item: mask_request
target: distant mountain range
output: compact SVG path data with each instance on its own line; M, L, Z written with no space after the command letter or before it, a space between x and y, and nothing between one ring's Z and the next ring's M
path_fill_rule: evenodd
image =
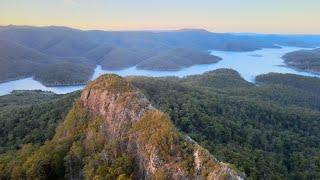
M90 78L96 65L99 64L105 69L116 70L136 66L141 69L158 70L177 70L197 64L215 63L220 59L217 57L208 57L208 50L239 51L251 51L263 48L276 48L281 46L315 47L320 45L320 36L310 35L248 35L221 33L214 33L200 29L186 29L174 31L164 31L160 32L150 31L85 31L64 27L51 26L47 27L15 26L0 26L0 61L1 65L0 70L1 75L0 82L32 76L47 86L83 84L87 82Z

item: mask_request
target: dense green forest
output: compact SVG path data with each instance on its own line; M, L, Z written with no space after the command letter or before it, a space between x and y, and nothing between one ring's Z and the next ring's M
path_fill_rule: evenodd
M319 49L307 50L301 50L288 53L282 57L287 65L300 70L313 72L318 73L320 72L320 49L318 48Z
M140 69L152 70L159 71L175 71L180 70L183 68L198 64L211 64L216 63L222 59L219 57L212 55L207 52L197 51L192 49L176 48L171 50L160 53L155 56L152 57L137 64L137 68Z
M256 78L257 81L261 83L268 84L276 84L294 88L304 91L307 93L311 93L316 95L320 95L320 83L319 78L315 77L308 77L292 74L291 74L290 74L268 73L270 74L261 75Z
M0 153L10 150L14 150L20 148L24 144L30 143L35 144L41 144L46 140L52 138L55 132L55 129L59 122L64 119L65 116L73 104L75 98L79 97L79 92L66 95L57 95L49 92L35 91L14 91L12 94L4 96L0 96Z
M85 84L91 77L93 73L94 68L97 67L95 63L84 58L74 57L68 57L64 58L58 57L53 57L30 48L21 45L15 42L0 39L0 71L1 75L0 78L0 82L13 80L16 79L28 77L33 77L45 85L49 86L58 85L70 85Z
M220 160L234 164L238 169L246 174L248 179L320 179L320 106L319 79L286 74L270 74L257 76L257 85L249 83L241 78L237 72L227 69L221 69L200 75L178 78L172 77L164 78L128 77L127 79L144 93L154 106L169 114L174 124L180 131L185 133L205 147ZM45 92L18 92L0 98L0 110L1 136L1 141L2 152L8 152L0 156L0 172L6 167L8 154L16 154L12 149L20 148L25 143L39 144L52 137L53 130L71 107L73 100L80 94L76 93L67 95L56 95ZM23 158L23 153L37 146L24 146L23 151L18 151L19 158Z
M217 70L206 74L182 79L174 78L145 78L141 77L131 78L132 83L143 91L155 106L168 113L176 126L182 131L189 135L221 160L235 164L241 171L245 172L249 179L320 179L320 94L314 90L318 88L319 79L305 78L311 81L316 81L313 87L309 86L296 86L295 82L279 84L277 79L284 79L289 75L275 74L267 75L258 78L260 85L256 86L245 81L234 70ZM309 93L306 87L315 93ZM298 81L302 83L309 81Z
M105 75L90 83L83 91L80 99L75 101L73 106L65 118L57 127L54 136L40 145L26 144L17 151L10 151L0 156L0 179L99 179L104 180L151 179L237 179L243 175L233 167L218 161L206 150L177 130L174 126L168 115L152 107L150 103L141 92L130 84L122 77L114 75Z

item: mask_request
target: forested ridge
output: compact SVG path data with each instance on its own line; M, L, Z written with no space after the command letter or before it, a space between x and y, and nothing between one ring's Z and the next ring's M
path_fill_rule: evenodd
M74 102L73 106L61 123L57 126L54 136L43 143L23 145L18 151L10 151L0 156L0 179L127 179L229 179L236 180L244 175L228 164L216 160L208 151L183 134L179 133L170 120L169 116L153 107L143 94L124 79L116 75L103 75L96 80L88 84L81 94L80 98Z
M176 126L182 131L189 135L222 161L234 164L242 171L246 173L248 179L318 179L320 175L320 124L320 108L319 93L310 93L306 90L306 86L299 87L294 84L280 84L275 80L286 79L288 75L277 74L265 75L263 79L258 77L260 85L256 86L245 81L234 70L217 70L206 74L182 79L172 78L132 78L132 83L143 91L155 106L168 113ZM316 82L310 91L318 87L319 79L306 78Z
M218 62L221 58L214 56L209 56L208 50L216 50L240 52L259 50L263 48L280 48L280 46L316 47L320 45L320 36L312 35L301 36L297 35L252 35L225 33L215 33L200 29L186 29L174 31L155 32L151 31L98 31L94 30L86 31L64 27L51 26L47 27L17 26L0 26L0 82L9 81L29 77L33 77L42 83L47 86L72 85L86 84L91 78L97 65L101 65L102 69L109 70L118 70L136 66L140 69L151 70L174 71L197 64L206 64ZM309 66L307 62L302 62L300 66ZM314 65L319 64L315 61Z
M198 142L220 160L233 164L241 171L245 173L248 179L320 179L320 106L319 79L287 74L270 74L257 76L257 84L253 84L243 80L237 72L227 69L221 69L200 75L183 78L168 77L164 78L132 77L125 78L144 93L154 106L169 114L172 121L179 131L185 133ZM60 103L64 101L71 102L79 95L77 93L72 95L46 95L42 92L38 92L40 98L33 98L37 92L29 93L23 92L21 98L15 94L0 97L0 117L10 113L15 114L5 119L0 118L1 125L5 122L11 124L10 127L18 127L22 119L18 114L32 114L28 104L34 104L33 107L43 107L45 111L54 109L59 106L58 112L67 112L73 103ZM52 132L52 128L57 126L57 122L61 121L61 113L44 114L40 112L41 116L24 116L30 121L53 122L51 126L41 126L42 130L37 132L39 138L28 140L21 138L30 136L27 131L22 135L12 133L11 137L1 141L2 152L8 152L0 156L0 174L10 168L8 161L8 156L15 156L13 149L19 149L24 143L41 144L44 139L51 139L53 135L48 135L46 129ZM14 128L5 130L14 132ZM44 106L43 101L49 102ZM29 146L23 149L27 151ZM18 150L20 157L22 152ZM22 126L23 129L29 126Z
M301 50L288 53L283 56L283 58L288 66L295 68L299 70L312 72L315 73L320 73L320 48L316 48L318 49L308 50Z
M46 139L51 139L55 132L55 128L64 118L67 113L70 109L75 99L79 96L79 92L66 95L58 95L49 92L35 91L14 91L12 94L4 96L0 96L0 153L21 148L21 145L31 143L37 145L42 144Z

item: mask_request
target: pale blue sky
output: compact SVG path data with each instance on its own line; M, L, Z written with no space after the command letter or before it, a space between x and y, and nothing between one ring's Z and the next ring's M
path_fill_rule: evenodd
M205 28L212 31L223 32L252 32L275 33L313 33L320 34L320 0L0 0L0 25L14 24L19 25L35 25L39 26L56 25L67 26L84 29L126 30L149 29L168 29L191 28Z

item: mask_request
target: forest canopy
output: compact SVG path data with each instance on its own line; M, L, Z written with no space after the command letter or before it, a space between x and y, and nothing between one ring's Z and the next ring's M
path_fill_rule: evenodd
M247 82L235 71L227 69L221 69L203 74L182 78L168 77L164 78L130 77L125 78L134 86L144 93L154 106L169 114L172 122L179 131L188 135L221 161L230 163L246 174L247 179L320 179L320 106L319 79L287 74L270 74L258 76L257 81L258 85ZM43 144L45 140L51 139L55 128L72 106L72 102L78 97L79 93L64 95L56 95L47 92L23 91L0 97L0 117L1 128L5 128L1 139L0 172L9 168L8 157L17 155L21 158L30 150L37 149L37 145ZM22 119L21 114L27 115ZM29 142L29 146L22 145ZM33 123L33 128L28 127ZM23 151L19 150L23 146Z

